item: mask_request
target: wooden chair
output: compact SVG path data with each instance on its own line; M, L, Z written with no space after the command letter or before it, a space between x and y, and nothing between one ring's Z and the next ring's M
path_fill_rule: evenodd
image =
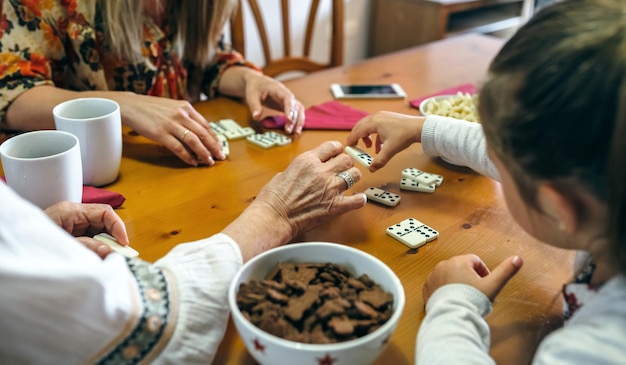
M308 17L301 56L292 54L291 35L289 12L289 0L281 0L282 17L283 51L282 57L273 58L271 54L270 42L268 38L266 25L259 7L259 3L263 3L270 0L239 0L239 6L230 26L232 47L245 55L245 44L243 14L243 2L247 2L251 9L262 46L265 63L263 70L266 75L273 77L292 71L299 71L308 73L343 64L343 41L344 37L343 26L343 0L332 0L332 30L330 44L330 60L326 63L319 62L311 59L311 52L313 33L316 23L316 17L319 6L321 0L312 0ZM294 0L295 5L301 4L301 0Z

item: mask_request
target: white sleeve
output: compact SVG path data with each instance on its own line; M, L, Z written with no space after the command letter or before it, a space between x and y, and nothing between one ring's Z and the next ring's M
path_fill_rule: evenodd
M560 328L549 334L540 344L533 359L532 365L563 365L584 364L605 365L626 364L626 276L618 275L602 285L598 292L594 296L579 307L571 318Z
M235 273L243 264L238 246L228 237L220 234L194 243L180 245L154 265L137 259L126 259L115 253L103 260L53 223L41 210L21 199L4 184L0 183L0 302L0 333L11 334L0 341L0 358L7 363L67 364L88 363L128 363L140 360L152 363L210 363L222 338L228 318L227 287Z
M421 140L424 153L430 156L437 156L452 164L468 167L483 175L499 180L499 175L495 167L489 158L487 153L486 142L481 124L445 117L433 115L427 116L423 126Z
M490 341L490 330L483 318L491 311L491 303L485 295L473 287L462 284L448 284L435 291L426 304L426 315L420 327L417 338L415 360L416 365L425 364L431 365L444 364L496 364L489 355Z
M167 348L163 351L162 356L165 363L188 364L207 364L213 359L224 334L229 317L228 288L234 276L243 263L241 252L235 242L226 235L219 234L207 239L178 246L154 264L172 273L179 290L178 303L181 309L179 315L175 332Z

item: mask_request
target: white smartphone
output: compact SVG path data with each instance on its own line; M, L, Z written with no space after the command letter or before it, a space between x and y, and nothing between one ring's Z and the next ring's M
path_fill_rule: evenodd
M341 84L333 83L331 86L331 91L335 99L362 98L375 98L373 99L382 98L405 98L406 94L399 84L395 83L387 84Z

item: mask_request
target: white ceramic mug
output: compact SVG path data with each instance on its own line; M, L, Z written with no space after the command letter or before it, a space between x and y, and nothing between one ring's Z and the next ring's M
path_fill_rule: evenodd
M111 183L116 180L119 173L122 151L122 143L121 118L119 105L115 101L103 98L78 98L61 103L52 110L57 130L69 132L77 136L80 142L83 170L83 181L85 185L100 186Z
M44 130L24 133L11 138L0 145L0 155L3 169L7 183L16 193L43 209L47 208L58 202L63 201L82 202L83 180L80 147L79 139L71 133L53 130Z

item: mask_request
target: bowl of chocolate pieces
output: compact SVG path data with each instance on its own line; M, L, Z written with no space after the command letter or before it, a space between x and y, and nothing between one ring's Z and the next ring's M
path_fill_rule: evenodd
M264 365L299 364L356 364L365 365L373 363L385 348L397 326L405 304L405 296L402 284L393 271L379 259L363 251L340 244L321 242L309 242L292 244L269 250L248 261L237 273L229 288L229 303L234 324L248 351L257 362Z

